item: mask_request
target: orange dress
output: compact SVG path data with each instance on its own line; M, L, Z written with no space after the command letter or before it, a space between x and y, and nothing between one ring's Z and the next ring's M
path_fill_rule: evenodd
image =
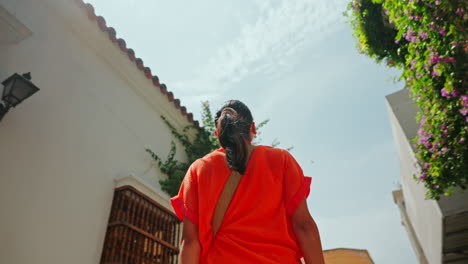
M297 208L301 201L307 197L310 190L311 178L304 176L301 168L289 152L285 150L264 146L256 146L252 153L245 172L229 205L217 234L214 239L211 223L215 208L224 186L231 172L227 166L224 149L219 149L194 162L189 169L182 183L178 195L172 198L171 202L178 217L182 222L185 217L198 226L199 238L201 247L200 264L225 264L229 263L256 264L295 264L300 263L302 254L291 226L290 217Z

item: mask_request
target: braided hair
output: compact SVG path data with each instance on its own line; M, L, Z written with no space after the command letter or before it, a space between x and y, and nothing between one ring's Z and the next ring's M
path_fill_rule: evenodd
M248 151L247 141L250 141L250 130L253 119L252 115L248 107L240 101L236 100L231 100L226 102L216 114L215 121L215 125L218 132L218 137L221 147L225 149L227 166L231 169L243 174L245 173Z

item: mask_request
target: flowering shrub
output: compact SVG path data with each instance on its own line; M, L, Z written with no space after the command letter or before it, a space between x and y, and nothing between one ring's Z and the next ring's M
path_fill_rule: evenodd
M347 8L352 11L351 15L352 19L350 21L354 29L354 35L358 40L357 44L359 51L373 58L378 62L384 60L403 63L406 53L405 46L395 42L398 31L388 19L388 12L384 12L383 8L381 3L377 3L370 0L352 1ZM401 40L404 42L407 40Z
M415 178L425 183L428 198L438 199L442 195L451 195L455 186L465 189L468 182L468 88L467 84L468 78L468 41L466 29L468 25L468 1L446 0L373 0L372 4L380 4L388 17L388 21L398 31L393 40L395 44L399 45L398 54L404 56L403 60L396 59L390 55L385 57L388 66L401 68L403 72L401 77L405 80L415 102L421 111L418 115L420 126L417 136L414 140L419 171ZM362 8L369 0L352 0L349 10L355 35L360 36L357 41L362 45L370 43L361 22L365 13L361 12ZM380 62L382 58L377 57L368 49L360 50Z

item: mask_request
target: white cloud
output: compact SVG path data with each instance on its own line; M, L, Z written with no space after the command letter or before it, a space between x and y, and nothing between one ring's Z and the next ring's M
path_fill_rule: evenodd
M258 17L254 22L245 24L239 34L228 44L218 49L214 54L198 71L196 79L188 80L172 84L180 90L191 90L191 94L219 92L219 89L228 89L230 84L235 83L255 74L272 74L289 69L294 65L294 56L308 44L321 40L326 35L332 32L336 25L343 20L342 13L344 7L343 1L333 0L320 1L316 0L282 0L275 4L269 1L263 1L259 5Z
M226 83L236 82L252 74L271 71L275 68L284 68L291 64L289 59L306 45L307 41L320 40L331 24L335 23L341 19L341 12L335 1L300 0L296 1L284 0L274 7L268 2L261 7L258 18L254 23L245 25L237 38L228 45L218 50L216 54L207 64L202 73L214 78L217 82Z

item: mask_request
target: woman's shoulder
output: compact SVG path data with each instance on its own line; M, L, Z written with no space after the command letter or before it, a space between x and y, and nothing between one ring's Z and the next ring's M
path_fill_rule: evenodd
M225 154L224 150L220 148L220 149L215 150L196 160L192 163L191 168L192 169L199 170L197 171L208 169L208 168L220 163L221 161L221 164L225 163Z
M196 171L200 173L209 171L215 169L222 169L226 167L226 157L224 149L220 148L207 154L203 157L198 159L191 164L191 169ZM264 160L268 160L275 163L283 164L285 159L286 158L291 155L287 150L279 148L269 146L265 145L257 145L254 151L254 155Z
M265 153L263 154L268 156L276 159L284 159L285 156L290 155L289 151L279 148L269 146L259 145L261 152Z

